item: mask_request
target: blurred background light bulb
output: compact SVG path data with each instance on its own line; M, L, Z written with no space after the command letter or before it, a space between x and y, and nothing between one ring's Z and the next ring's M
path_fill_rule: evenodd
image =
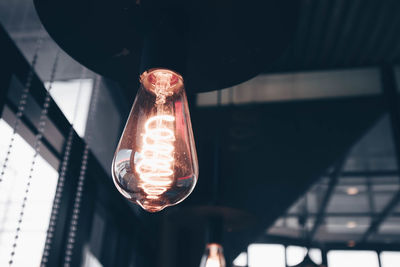
M148 212L157 212L168 206L174 205L184 200L193 190L198 178L198 165L187 100L182 77L178 74L168 69L151 69L143 73L140 78L141 85L139 89L123 133L116 150L112 165L112 174L114 183L121 194L131 201L138 204Z
M225 258L224 258L222 246L216 243L211 243L206 246L206 249L201 261L200 267L224 267L226 266L225 262Z

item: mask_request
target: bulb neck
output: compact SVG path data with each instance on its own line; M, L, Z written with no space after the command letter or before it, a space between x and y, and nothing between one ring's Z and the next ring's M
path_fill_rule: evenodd
M160 104L165 98L174 94L180 93L184 87L183 80L182 76L175 72L171 70L163 68L155 68L146 71L141 74L140 79L141 84L143 85L145 89L153 93L157 98L157 104Z

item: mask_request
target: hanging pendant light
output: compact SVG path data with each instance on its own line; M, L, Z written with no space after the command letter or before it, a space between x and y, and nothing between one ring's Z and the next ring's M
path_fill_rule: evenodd
M216 243L211 243L206 246L205 252L202 258L200 265L200 267L224 267L226 266L225 259L223 253L223 249L221 245Z
M52 1L34 0L35 7L44 26L55 41L72 57L92 70L118 82L128 96L137 88L130 88L140 77L141 85L123 134L116 151L112 166L112 172L114 183L123 196L152 213L183 201L191 192L197 182L198 174L197 160L184 86L185 81L193 93L212 91L236 85L254 77L266 69L266 61L271 63L280 57L295 31L297 12L300 5L291 3L291 8L287 10L287 1L254 1L244 6L241 1L234 1L230 4L199 1L190 6L184 1L134 1L129 3L125 1L109 2L100 5L88 0L76 1L58 0ZM71 16L70 10L81 10L77 16ZM239 16L246 16L245 20L231 20ZM283 28L277 33L275 24L280 24ZM225 12L218 12L217 6L223 8ZM273 36L274 42L270 40L267 36ZM260 35L260 31L268 33Z
M198 169L197 158L191 125L187 101L182 76L171 70L158 68L146 71L141 75L141 86L138 92L113 160L112 171L114 183L123 196L150 212L157 212L168 206L176 204L185 199L192 191L196 183L198 175Z
M183 201L193 190L196 184L198 176L198 163L184 83L184 75L186 67L184 48L182 47L184 40L182 25L173 20L174 14L167 12L159 12L160 16L149 25L149 31L145 37L142 51L141 64L140 87L138 91L126 125L116 150L112 166L113 181L120 193L129 200L139 205L148 212L156 212Z

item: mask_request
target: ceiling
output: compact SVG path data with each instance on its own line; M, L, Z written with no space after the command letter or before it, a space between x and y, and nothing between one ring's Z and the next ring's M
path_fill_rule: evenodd
M305 70L315 70L335 68L350 68L368 66L375 66L385 63L400 63L400 19L398 15L400 10L400 2L395 0L384 0L380 1L370 0L327 0L323 1L313 0L302 0L300 14L294 39L286 53L274 64L266 69L267 72L281 72Z
M201 171L201 177L195 190L190 198L184 202L182 206L210 203L214 173L214 156L215 140L212 131L221 127L222 131L219 177L219 204L249 212L256 218L257 224L241 232L226 235L224 244L227 254L231 257L243 250L248 243L257 240L266 230L308 187L331 167L333 163L342 158L353 144L368 130L383 113L381 98L374 96L289 102L226 107L221 108L219 116L215 108L206 108L196 109L192 115Z
M330 169L301 197L266 231L267 236L299 239L305 242L307 238L312 239L314 244L334 244L363 245L367 243L400 244L400 202L397 202L388 215L384 212L390 204L395 195L399 192L400 184L389 117L386 115L381 117L373 127L355 144L339 166L335 166L338 170L334 171ZM376 224L376 230L371 231L371 224Z
M266 73L275 72L288 72L310 70L335 69L371 66L376 66L385 62L394 63L400 63L400 38L398 33L400 29L400 19L397 15L400 9L400 1L392 0L355 0L351 1L341 0L300 0L299 4L298 19L293 22L295 30L290 43L276 60L266 62L264 68ZM36 40L40 36L44 36L45 44L41 52L41 57L48 60L38 62L38 71L43 80L48 80L50 74L46 64L56 54L56 46L41 25L33 6L32 1L22 0L9 1L0 0L0 20L29 60L32 58ZM61 79L79 78L81 71L78 64L67 55L63 55ZM125 93L131 98L133 94L131 89L127 88ZM269 36L266 31L268 42L273 42L275 36Z

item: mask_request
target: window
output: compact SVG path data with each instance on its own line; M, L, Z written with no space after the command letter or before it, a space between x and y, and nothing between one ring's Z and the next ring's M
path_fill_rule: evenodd
M400 262L400 252L393 252L385 251L380 253L380 257L382 265L382 267L398 267Z
M71 124L74 124L74 130L78 133L80 137L84 137L89 109L93 85L93 79L73 79L75 80L61 81L54 81L52 85L51 93L50 93L57 105L61 110ZM48 88L50 84L46 83L46 87Z
M372 251L354 251L350 250L346 251L342 250L337 250L335 251L331 251L327 253L328 261L328 266L331 267L379 267L378 257L376 252Z
M286 251L287 263L288 266L296 265L300 263L304 258L304 257L306 254L306 249L305 247L293 246L288 246Z
M58 174L56 170L49 165L41 156L37 156L35 165L25 209L14 258L14 266L39 266L44 246L55 190L57 183ZM8 266L13 243L25 193L27 181L34 153L33 148L20 136L16 134L12 150L0 189L0 266ZM1 134L0 147L0 162L3 163L13 130L4 120L0 119L0 130Z
M253 244L248 247L249 261L249 267L263 267L268 266L281 267L285 267L285 249L283 245L267 244Z
M90 249L86 246L84 249L84 258L82 266L85 267L101 267L103 266L95 256L91 253Z
M287 265L290 266L296 265L303 261L304 258L308 250L304 247L296 246L288 246L286 249L286 255ZM310 248L309 254L310 258L317 264L321 264L322 262L322 257L320 249L316 249L312 248L311 250Z
M233 265L236 267L248 266L247 265L247 254L246 252L242 252L242 254L241 252L237 258L233 261Z

